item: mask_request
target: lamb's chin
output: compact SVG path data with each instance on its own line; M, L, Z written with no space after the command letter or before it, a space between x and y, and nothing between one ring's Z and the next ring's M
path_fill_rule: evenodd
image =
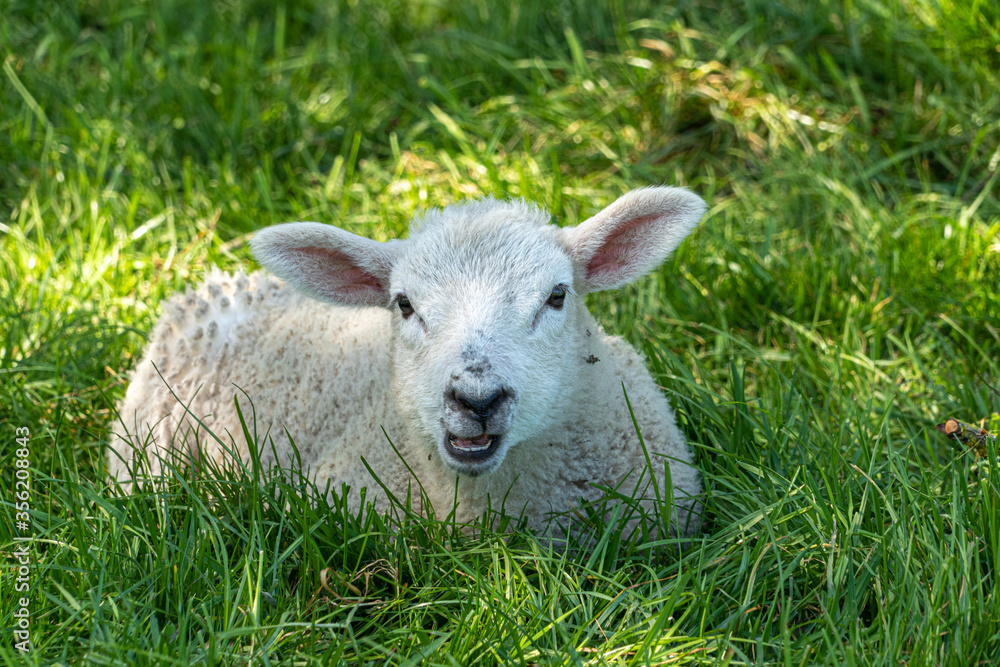
M483 434L475 438L462 438L446 431L439 442L438 449L444 463L457 472L466 476L475 477L489 474L498 468L505 458L508 447L504 434Z

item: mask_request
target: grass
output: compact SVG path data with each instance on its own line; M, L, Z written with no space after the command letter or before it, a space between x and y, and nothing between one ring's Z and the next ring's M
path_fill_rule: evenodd
M6 663L189 664L357 662L375 664L829 664L990 665L1000 659L1000 467L953 446L931 427L949 416L973 422L998 410L1000 379L1000 14L995 3L910 0L581 3L401 0L263 3L40 3L9 0L0 27L0 392L2 549L13 566L15 428L30 428L33 533L30 595L32 654L13 651L14 568L0 574L0 658ZM545 203L560 224L576 224L632 187L661 182L688 186L711 202L707 219L662 270L626 290L589 297L599 320L643 350L693 444L706 486L706 528L682 554L643 548L599 527L600 547L586 553L554 554L522 533L464 538L446 521L351 511L334 498L302 501L303 481L230 471L223 482L175 472L161 490L122 497L109 488L101 463L113 409L165 297L197 279L206 267L251 265L245 242L254 229L285 220L316 218L381 240L403 233L413 212L476 195L519 196Z

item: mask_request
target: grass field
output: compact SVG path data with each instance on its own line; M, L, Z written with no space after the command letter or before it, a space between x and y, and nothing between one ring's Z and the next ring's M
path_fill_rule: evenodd
M1000 658L1000 475L994 447L984 460L946 440L932 426L950 416L973 422L1000 410L1000 306L1000 6L988 0L707 0L698 3L388 0L42 3L0 2L0 492L0 658L4 663L145 664L575 664L994 665ZM560 224L576 224L631 188L656 183L687 185L711 204L704 223L658 273L624 290L588 297L597 319L644 351L694 448L705 482L706 529L684 553L644 548L607 530L593 552L558 555L522 534L465 539L448 523L353 514L332 499L304 503L292 481L239 474L219 483L177 472L163 492L118 496L106 481L102 459L114 406L166 296L198 279L207 266L252 266L245 242L254 229L285 220L321 220L382 240L405 232L408 217L421 209L487 193L543 202ZM16 593L15 434L30 430L31 507L30 592ZM17 654L13 634L20 595L29 595L32 653Z

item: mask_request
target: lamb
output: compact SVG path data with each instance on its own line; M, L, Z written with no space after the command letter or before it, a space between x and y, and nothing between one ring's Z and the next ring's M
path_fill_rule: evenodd
M666 490L665 467L673 483L672 534L690 534L699 528L700 479L669 404L636 351L622 339L606 334L583 303L585 293L622 287L660 265L698 223L706 210L703 200L683 188L653 187L631 191L577 227L558 228L543 209L520 201L478 200L431 211L413 222L408 239L379 243L331 226L309 222L281 224L260 230L251 241L252 254L270 272L230 275L214 269L197 289L169 301L122 401L108 456L109 474L129 490L140 458L158 476L168 459L221 463L234 452L248 462L251 454L232 400L243 391L252 401L261 464L300 468L322 487L328 479L356 508L362 486L378 511L388 508L387 491L400 498L424 496L421 511L470 523L491 509L522 517L531 529L550 536L566 535L586 502L601 500L609 486L628 496L638 487L641 505L651 510ZM645 444L644 452L626 402L626 394ZM206 429L228 443L224 448Z

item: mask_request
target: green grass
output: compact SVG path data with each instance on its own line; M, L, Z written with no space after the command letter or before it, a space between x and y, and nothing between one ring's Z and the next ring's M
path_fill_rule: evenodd
M0 13L0 451L0 547L13 567L15 427L29 427L32 476L31 661L106 664L313 664L328 659L375 664L828 664L993 665L1000 657L1000 467L955 448L931 427L949 416L972 422L1000 409L1000 299L1000 11L994 2L941 0L594 2L392 0L270 3L256 2L34 3L9 0ZM524 535L464 537L446 521L353 512L291 477L262 480L235 469L222 482L175 472L161 491L121 497L110 488L101 463L113 410L165 297L199 278L206 266L250 266L245 240L259 227L287 220L320 219L381 240L403 233L413 212L476 195L519 196L545 203L560 224L576 224L630 188L653 183L686 184L710 202L710 215L660 272L625 290L590 297L592 312L641 349L675 407L705 477L706 528L685 552L644 548L596 525L597 550L554 554ZM0 572L0 660L18 663L11 636L15 569Z

